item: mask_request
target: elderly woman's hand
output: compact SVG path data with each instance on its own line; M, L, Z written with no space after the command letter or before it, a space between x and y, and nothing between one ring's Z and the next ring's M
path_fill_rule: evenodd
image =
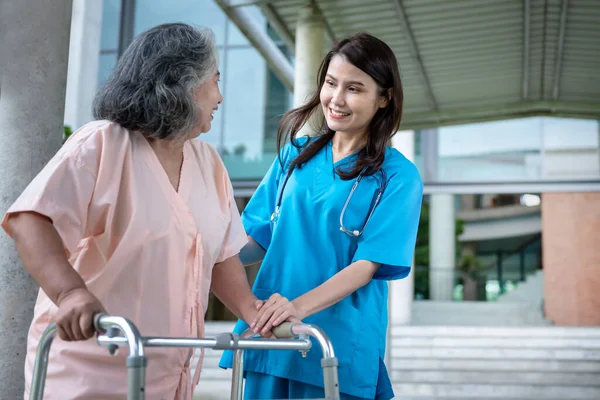
M67 341L86 340L94 336L95 332L93 324L93 318L98 313L106 313L105 309L97 298L85 288L77 288L66 293L58 302L58 312L56 317L57 331L60 338Z
M302 318L300 314L293 303L286 298L277 293L275 293L261 306L255 318L250 327L256 333L258 333L264 336L269 334L272 328L277 326L286 321L299 322Z

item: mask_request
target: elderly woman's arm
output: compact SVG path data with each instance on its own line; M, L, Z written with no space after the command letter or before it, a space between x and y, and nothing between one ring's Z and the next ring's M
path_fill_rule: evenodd
M258 300L251 290L244 267L241 262L239 256L235 255L220 263L215 264L213 269L211 289L220 301L237 317L249 323L253 321L259 309L263 302Z
M106 312L96 296L89 292L83 280L68 261L61 238L49 218L34 212L23 212L10 215L7 222L21 259L26 269L37 282L45 293L59 308L56 318L58 335L64 340L84 340L94 336L93 317L96 313Z

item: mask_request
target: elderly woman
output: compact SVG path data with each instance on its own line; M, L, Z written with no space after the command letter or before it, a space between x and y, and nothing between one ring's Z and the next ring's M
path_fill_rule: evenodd
M105 312L130 318L147 336L201 337L204 331L204 319L210 289L240 318L249 322L256 316L257 300L250 290L238 253L247 241L234 200L231 184L224 165L213 148L194 138L210 129L213 115L222 99L218 85L217 53L212 33L182 24L167 24L153 28L137 37L123 55L113 73L95 99L94 110L96 120L76 131L5 214L2 226L14 240L24 265L41 287L28 337L25 394L28 398L36 348L42 334L51 321L57 321L59 338L51 348L45 399L124 399L127 383L125 352L113 358L93 340L92 318L95 313ZM200 364L192 377L190 373L192 353L189 349L152 348L147 350L149 361L146 378L148 399L190 399L199 378Z

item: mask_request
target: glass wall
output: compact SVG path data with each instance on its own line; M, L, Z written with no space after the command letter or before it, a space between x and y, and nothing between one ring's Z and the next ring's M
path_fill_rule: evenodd
M289 109L292 103L292 94L267 66L264 60L239 30L213 1L182 0L175 2L168 0L136 0L133 17L134 36L156 25L171 22L183 22L198 26L208 27L214 32L219 53L219 66L221 73L221 89L224 99L214 118L211 131L199 137L219 150L233 180L260 180L276 156L275 142L277 127L281 115ZM116 63L119 33L120 0L105 0L104 5L101 62L98 80L101 85ZM265 18L257 7L247 6L252 16L279 45L283 52L287 54L283 44L269 27Z
M100 53L98 75L98 85L102 84L106 79L116 64L118 57L119 30L121 13L121 0L103 0L103 7Z
M600 177L600 161L599 126L598 121L541 117L528 118L441 128L417 132L416 139L418 144L417 148L416 163L423 175L426 183L485 183L563 181L597 181Z
M589 181L600 179L599 130L597 121L536 117L442 128L417 132L415 136L415 161L427 186L438 184ZM207 27L214 31L219 51L219 62L222 75L221 88L224 100L215 116L211 131L199 138L217 147L235 184L251 187L261 179L276 156L276 131L281 115L292 107L292 95L269 68L264 60L237 28L213 1L182 0L175 2L168 0L136 0L134 12L126 18L133 26L134 36L147 29L162 23L179 21ZM121 14L121 0L104 0L104 7L100 66L98 80L101 84L114 67L118 54L119 31ZM283 44L271 29L257 6L246 6L254 20L278 43L281 50L293 61Z

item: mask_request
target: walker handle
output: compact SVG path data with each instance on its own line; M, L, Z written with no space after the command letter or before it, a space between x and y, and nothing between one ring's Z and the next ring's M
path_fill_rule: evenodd
M301 324L294 322L285 322L272 329L272 332L275 336L276 337L280 339L284 339L293 338L297 336L293 332L293 327Z
M105 329L101 326L100 321L100 319L108 315L103 313L102 313L98 313L94 315L93 320L93 325L96 332L100 333L104 333L105 331Z

